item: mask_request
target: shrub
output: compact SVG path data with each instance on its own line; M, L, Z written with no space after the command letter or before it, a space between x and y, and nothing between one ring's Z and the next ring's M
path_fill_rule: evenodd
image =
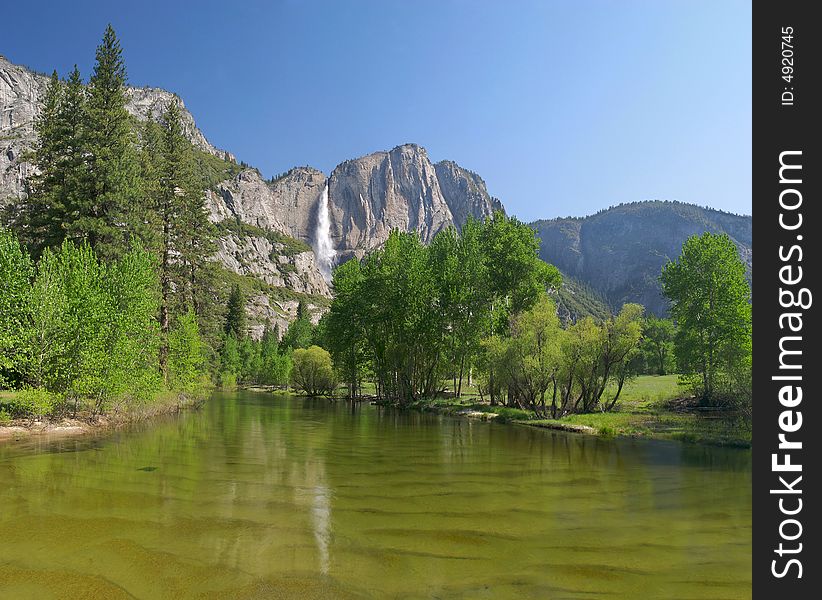
M491 410L497 414L496 420L499 422L506 422L514 420L529 420L534 418L534 413L530 411L509 407L495 407Z
M0 409L0 426L10 424L11 420L11 416L9 412L8 412L4 409Z
M312 346L307 349L298 348L294 350L292 357L293 365L291 373L291 384L296 390L311 396L331 395L336 387L336 379L330 354L324 349L318 346Z
M219 375L219 387L223 390L233 390L237 388L237 376L233 372L227 371L222 371Z
M60 403L60 397L42 388L25 388L13 396L6 404L11 414L20 417L28 417L34 419L39 419L50 416L54 413Z

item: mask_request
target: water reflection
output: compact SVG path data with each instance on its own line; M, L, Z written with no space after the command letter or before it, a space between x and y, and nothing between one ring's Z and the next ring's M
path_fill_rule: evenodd
M351 404L242 393L215 397L200 411L99 439L38 441L0 446L0 582L15 592L13 598L44 597L53 589L99 598L117 597L123 591L138 597L353 597L636 598L701 597L743 598L750 596L750 452L636 440L611 440Z

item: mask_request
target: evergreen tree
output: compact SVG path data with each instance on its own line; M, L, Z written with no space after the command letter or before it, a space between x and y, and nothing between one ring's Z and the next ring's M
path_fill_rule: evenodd
M239 350L242 366L240 375L243 382L246 383L257 381L258 374L260 373L262 365L261 360L261 345L250 337L246 336L239 341Z
M221 374L226 373L234 376L236 381L236 377L240 375L242 370L242 359L240 355L238 341L235 335L233 333L226 335L220 354L220 368Z
M246 333L245 299L238 284L235 284L232 288L228 299L227 312L224 331L229 336L233 336L238 339L245 337Z
M213 248L213 228L205 213L203 200L202 185L198 178L193 147L184 134L179 104L175 98L168 104L159 122L149 121L142 130L142 151L140 155L142 194L148 198L147 207L134 232L156 250L160 272L161 288L160 325L163 336L167 336L174 315L183 315L191 308L199 315L203 297L210 296L210 279L206 277L206 261ZM160 354L161 370L166 371L168 347L164 343Z
M282 346L290 349L303 348L307 348L312 344L314 336L314 329L306 310L303 310L303 316L297 318L295 321L291 322L287 330L282 339ZM300 312L298 307L298 314Z
M55 205L59 194L58 185L59 177L57 173L60 162L60 130L58 119L63 92L63 85L55 70L47 86L40 113L35 121L35 130L37 137L31 161L36 167L35 173L26 181L27 196L17 215L12 215L11 223L19 233L21 239L35 259L41 255L44 248L57 245L62 241L61 212Z
M83 202L90 196L88 161L84 124L86 117L86 93L76 64L67 81L62 82L53 74L46 92L41 112L35 124L38 140L32 160L37 168L37 173L28 180L28 196L15 223L22 239L36 260L45 248L58 248L67 235L73 221L77 219Z
M123 253L127 241L139 220L139 168L132 129L132 119L126 109L126 71L121 47L113 29L109 24L96 51L96 62L93 74L89 81L86 117L86 135L89 158L90 193L82 198L75 210L78 216L68 227L70 238L87 240L101 258L109 260Z
M291 367L291 361L288 354L280 351L277 333L277 327L272 328L269 322L267 325L260 343L260 370L257 376L257 381L262 384L273 385L287 385Z
M70 235L70 225L81 213L83 205L93 193L89 171L89 155L86 131L87 109L87 93L76 64L66 83L58 115L61 142L60 147L61 162L57 176L59 180L60 192L55 205L61 211L62 229L59 244L65 235L79 242L83 240L79 237ZM59 243L50 243L49 247L56 247Z

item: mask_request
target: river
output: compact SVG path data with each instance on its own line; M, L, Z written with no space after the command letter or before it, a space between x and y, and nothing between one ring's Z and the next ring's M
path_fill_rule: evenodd
M71 598L342 598L729 599L751 597L751 451L652 441L609 439L434 415L259 393L217 394L200 409L103 436L56 440L40 438L0 445L0 599Z

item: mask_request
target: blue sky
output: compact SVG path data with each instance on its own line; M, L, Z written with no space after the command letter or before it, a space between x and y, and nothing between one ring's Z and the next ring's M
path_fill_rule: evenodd
M4 8L0 54L40 71L66 73L76 62L86 77L105 25L111 21L122 41L131 84L160 86L181 94L207 138L270 176L296 165L312 165L328 173L341 161L410 141L425 146L433 160L448 158L480 174L510 212L524 220L588 214L617 203L649 199L679 200L746 214L751 214L751 13L750 2L695 0L578 0L519 2L460 0L382 0L247 2L75 2L50 5L18 2Z

